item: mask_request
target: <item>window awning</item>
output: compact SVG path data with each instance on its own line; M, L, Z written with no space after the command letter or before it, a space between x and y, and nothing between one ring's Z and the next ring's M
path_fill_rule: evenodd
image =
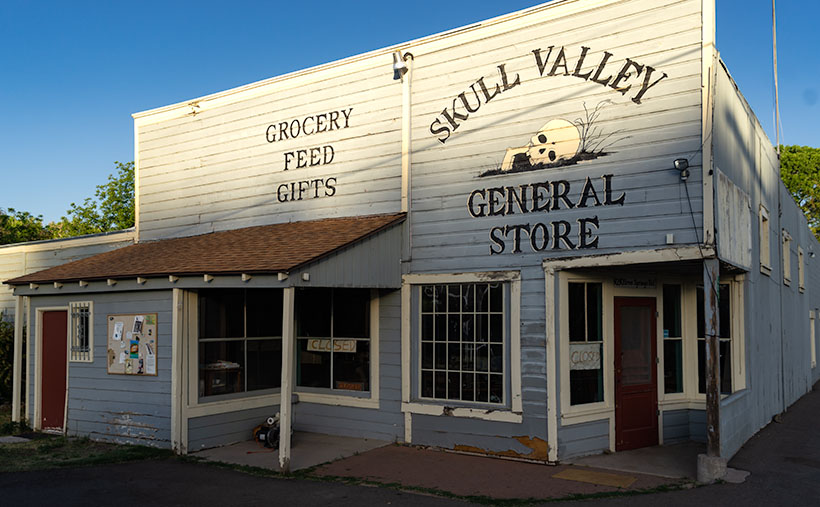
M136 244L5 281L7 285L41 284L55 282L86 281L143 277L238 274L270 274L294 271L338 253L399 224L405 220L405 213L335 218L259 226L211 233L198 236L169 239ZM384 259L398 267L398 259ZM401 248L390 248L392 254Z

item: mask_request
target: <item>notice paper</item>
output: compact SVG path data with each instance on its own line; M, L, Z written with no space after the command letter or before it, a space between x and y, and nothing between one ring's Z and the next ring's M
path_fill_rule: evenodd
M124 322L116 322L114 326L114 330L112 339L118 341L122 340L122 334L124 326Z
M146 351L147 352L145 362L145 374L152 375L156 374L156 355L154 354L153 347L151 343L145 345Z
M135 316L135 318L133 328L133 332L136 333L142 333L143 328L143 324L145 320L145 316Z

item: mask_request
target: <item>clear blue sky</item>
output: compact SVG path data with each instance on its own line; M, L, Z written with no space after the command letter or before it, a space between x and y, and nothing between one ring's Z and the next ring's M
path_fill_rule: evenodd
M113 162L134 159L132 114L458 27L540 3L536 1L416 0L402 4L380 1L336 2L207 1L188 2L166 1L115 2L2 0L0 8L0 207L29 211L49 221L59 219L71 204L91 195L114 169ZM820 55L819 3L779 0L778 5L778 52L783 144L820 145ZM717 43L725 62L774 142L770 0L717 0Z

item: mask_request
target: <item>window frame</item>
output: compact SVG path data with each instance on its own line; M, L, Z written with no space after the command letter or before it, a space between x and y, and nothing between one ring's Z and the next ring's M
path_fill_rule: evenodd
M78 363L93 363L94 359L94 342L93 301L75 301L69 303L68 311L69 343L69 362ZM87 308L88 314L86 326L87 336L87 341L86 350L76 350L77 354L75 357L75 338L76 340L75 332L79 327L79 323L75 323L75 309L81 310ZM78 343L77 347L81 347Z
M815 368L817 365L816 338L816 334L815 317L816 313L815 310L810 310L809 315L810 322L809 331L810 347L811 369Z
M378 289L370 289L369 325L370 361L369 370L370 380L369 378L370 390L361 392L326 388L309 387L297 385L296 368L298 337L295 330L296 326L294 321L294 355L293 392L298 396L299 400L308 403L324 404L362 408L379 408L380 375L379 370L379 316L380 301Z
M192 340L193 354L192 368L194 372L193 379L194 388L191 393L196 405L208 405L213 403L226 402L273 395L279 393L281 388L281 378L279 387L251 390L247 390L247 342L251 341L276 340L282 342L281 329L279 335L260 337L247 337L247 297L248 291L261 290L283 290L275 287L226 287L216 289L206 288L200 289L206 291L221 290L241 290L243 294L243 337L217 337L201 338L200 333L200 313L202 309L200 291L193 292L197 301L195 317L196 325ZM243 391L205 396L200 394L199 384L200 378L200 347L201 343L218 342L239 342L244 342L245 362L243 369Z
M803 248L798 245L797 249L798 257L798 289L800 293L805 293L805 268L804 253Z
M560 375L560 420L562 426L609 419L614 424L614 325L613 303L616 292L626 291L623 294L655 297L656 289L615 289L611 276L586 275L579 272L561 271L559 275L559 299L561 303L559 310L559 348L558 355ZM570 370L569 309L569 283L601 283L601 306L602 337L603 395L602 401L576 405L571 405Z
M760 272L770 277L772 271L771 262L770 228L769 226L770 216L767 208L763 204L759 204L759 246Z
M599 404L605 401L605 388L606 382L604 378L601 384L602 392L601 400L594 402L572 404L572 370L570 366L570 361L573 344L599 344L601 352L601 375L605 376L605 365L604 361L606 344L604 328L604 282L569 279L567 282L567 297L566 301L567 313L567 361L566 363L568 372L569 392L570 397L569 402L570 407L583 407L585 408ZM572 284L582 285L584 290L584 340L573 340L571 335L572 327L570 317L570 308L571 301L569 297L569 289ZM600 331L600 340L589 340L589 286L594 284L600 286L600 313L598 316Z
M732 389L731 393L721 393L722 398L732 396L746 389L745 347L746 339L744 321L744 275L735 275L721 278L720 284L729 285L730 297L729 305L730 319L730 346L732 371L731 376ZM706 400L706 394L699 391L699 365L698 342L702 339L698 336L697 297L697 290L703 283L696 283L689 286L689 292L690 310L688 318L691 322L690 328L692 337L691 354L693 365L691 379L687 387L692 393L690 397L699 400Z
M687 363L688 359L687 348L687 332L692 326L687 324L686 314L686 306L685 302L687 285L682 280L661 280L659 284L660 301L658 302L660 327L658 351L658 363L659 400L679 399L687 394ZM681 390L674 392L666 392L666 386L665 382L666 368L665 343L680 341L681 371ZM666 315L665 286L677 287L678 293L680 336L666 336L664 327Z
M792 277L791 272L791 244L793 240L791 236L786 229L782 229L782 248L783 284L787 286L791 286Z
M521 277L519 271L416 274L403 275L402 297L402 411L408 418L411 414L442 415L515 423L521 423L523 419L521 384L520 312L521 296ZM420 398L421 364L421 299L413 294L420 295L420 285L443 285L500 282L505 285L505 294L510 294L505 306L504 328L510 330L505 339L505 364L510 366L504 373L505 394L509 392L509 398L503 405L477 402Z
M446 363L443 372L448 386L450 381L445 377L452 371L460 374L477 372L475 367L471 371L463 369L461 363L458 369L451 369L449 364L451 344L462 343L461 337L457 340L424 340L422 332L425 315L442 315L446 317L445 326L449 335L449 315L457 314L460 318L469 313L477 317L479 313L474 308L473 312L465 312L459 308L458 312L449 310L450 286L458 286L461 290L465 286L476 287L480 285L490 286L494 281L479 282L428 284L421 284L414 286L420 303L418 314L418 356L420 360L417 369L419 373L415 387L415 398L422 402L445 403L453 403L461 405L485 405L492 408L507 407L508 401L507 388L509 384L506 373L508 369L509 352L508 323L508 299L506 286L500 281L501 305L501 312L492 310L494 296L488 292L488 309L480 313L487 316L487 328L488 334L486 343L487 349L487 367L486 374L489 375L487 385L488 400L468 400L461 398L450 398L445 392L445 397L436 397L436 373L442 372L441 368L437 368L434 360L432 368L424 368L424 345L432 342L434 350L439 342L445 346ZM491 351L494 344L501 347L502 352L501 371L501 401L497 402L490 401L491 395L491 377L499 373L492 371ZM445 291L445 312L436 311L435 302L431 312L425 312L423 307L424 291L425 287L443 287ZM490 336L492 327L490 323L493 315L501 315L501 343L493 342ZM423 381L426 370L433 374L433 396L424 396ZM458 348L459 364L463 361L462 349ZM479 343L475 338L470 343L475 346ZM435 319L433 325L434 332L436 330ZM478 302L474 300L474 306ZM474 330L479 329L475 325Z

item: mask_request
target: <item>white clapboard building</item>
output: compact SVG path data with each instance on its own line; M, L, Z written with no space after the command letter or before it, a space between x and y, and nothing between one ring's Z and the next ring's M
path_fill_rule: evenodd
M778 157L715 48L715 8L710 0L559 0L454 30L135 115L136 225L134 244L48 269L9 276L18 314L18 358L27 349L27 374L17 374L16 393L26 384L23 416L35 427L100 439L168 447L183 453L249 439L252 429L272 413L281 412L283 429L380 439L541 461L690 440L709 442L710 456L728 459L758 430L810 389L818 377L814 320L819 306L817 242L780 178ZM282 465L290 456L289 432L282 431ZM32 331L23 343L22 325Z

